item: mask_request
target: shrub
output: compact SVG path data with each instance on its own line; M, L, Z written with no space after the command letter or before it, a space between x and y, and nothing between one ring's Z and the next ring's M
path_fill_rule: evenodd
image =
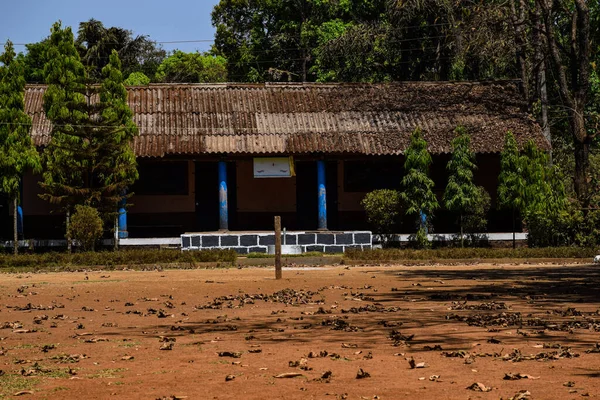
M68 233L67 238L70 237L80 243L84 251L93 251L96 243L101 237L103 233L103 223L98 211L94 208L89 206L76 205L75 210L68 227Z
M431 247L431 243L428 238L426 228L422 227L414 234L410 235L408 239L410 247L417 249L428 249Z
M538 210L529 212L526 217L526 221L528 233L528 246L533 247L566 246L570 246L574 245L584 247L590 247L600 244L600 211L595 209L584 214L577 202L569 204L566 209L558 213L548 213Z
M237 253L233 250L224 250L218 249L212 250L198 251L162 250L134 249L130 250L95 252L85 252L73 254L55 252L38 254L24 254L16 256L5 254L0 254L0 269L6 270L17 269L24 269L44 270L50 268L54 270L69 270L80 267L100 267L104 269L126 266L130 267L141 266L154 266L168 264L178 264L174 267L183 268L196 268L195 263L207 262L233 264L237 259Z
M398 191L387 189L380 189L371 192L366 195L361 202L361 204L365 210L368 222L372 225L374 232L381 235L384 246L388 243L391 238L391 234L400 214L400 195Z
M129 75L129 76L124 82L125 85L130 86L145 86L149 85L151 81L150 78L143 73L141 72L134 72Z
M549 248L528 248L506 249L461 248L444 248L429 250L417 250L383 249L364 250L350 249L346 251L345 258L352 260L358 260L368 262L398 261L405 260L425 260L448 259L491 259L514 258L518 259L535 258L587 258L592 259L596 253L596 248L570 247L553 247Z

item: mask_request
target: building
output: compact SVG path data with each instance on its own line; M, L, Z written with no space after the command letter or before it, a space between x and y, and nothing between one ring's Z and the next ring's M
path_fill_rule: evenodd
M446 167L456 126L464 125L472 136L472 146L477 155L476 182L485 187L492 197L489 230L506 232L513 228L509 218L495 207L497 181L504 138L507 131L512 131L521 145L530 139L545 150L550 146L519 96L515 82L469 83L425 82L379 84L162 84L128 88L130 105L140 132L134 143L139 165L140 180L130 190L134 192L127 213L128 237L176 237L186 232L271 230L274 215L280 215L287 231L323 229L349 231L369 229L360 202L366 193L377 188L398 188L403 172L403 153L415 128L421 127L434 159L431 174L436 184L435 191L441 197L447 181ZM22 186L25 237L43 239L64 238L64 218L53 212L51 205L38 198L38 176L26 175ZM31 85L26 88L26 109L33 119L32 137L37 147L42 148L50 141L50 124L44 114L42 102L45 85ZM295 176L263 179L254 164L273 161L279 168L292 157ZM441 210L435 220L436 232L456 232L454 217ZM3 237L10 238L10 224L4 224ZM397 228L408 232L414 227L407 223ZM0 218L9 219L5 205Z

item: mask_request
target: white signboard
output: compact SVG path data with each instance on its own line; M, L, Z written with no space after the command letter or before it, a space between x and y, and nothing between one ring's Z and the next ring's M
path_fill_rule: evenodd
M280 157L276 158L254 158L254 178L288 178L295 175L293 165L293 161L291 157Z

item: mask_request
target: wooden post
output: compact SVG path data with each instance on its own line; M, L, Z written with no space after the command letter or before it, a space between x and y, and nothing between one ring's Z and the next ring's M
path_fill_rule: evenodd
M275 271L276 279L278 280L282 279L282 269L281 254L282 252L281 247L282 243L281 238L281 217L276 215L274 220L275 230Z

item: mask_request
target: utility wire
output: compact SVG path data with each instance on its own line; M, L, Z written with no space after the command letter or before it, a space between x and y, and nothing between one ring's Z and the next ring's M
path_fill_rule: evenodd
M398 27L390 28L385 28L378 32L372 32L369 34L377 34L383 32L389 32L400 31L408 29L412 29L432 27L443 26L451 25L451 23L434 23L432 24L427 24L407 26ZM191 40L183 40L161 41L154 41L150 40L150 42L157 44L177 44L200 43L211 43L215 42L215 39L195 39ZM13 45L18 46L25 46L29 44L34 44L39 42L28 43L24 43L13 43ZM301 35L289 35L286 37L300 39L304 37ZM117 42L102 42L105 44L121 44L123 43ZM146 35L138 35L134 40L140 37L144 37Z

